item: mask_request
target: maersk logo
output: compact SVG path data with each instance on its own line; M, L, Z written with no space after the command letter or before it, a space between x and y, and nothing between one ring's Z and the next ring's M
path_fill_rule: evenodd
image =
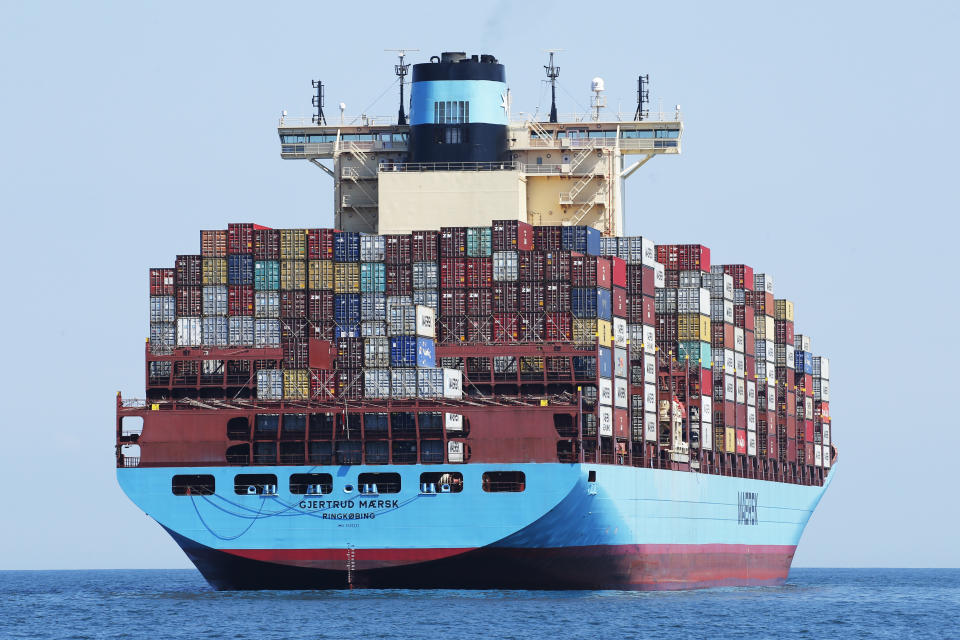
M758 499L758 494L754 492L738 492L738 524L747 525L758 525L757 509Z

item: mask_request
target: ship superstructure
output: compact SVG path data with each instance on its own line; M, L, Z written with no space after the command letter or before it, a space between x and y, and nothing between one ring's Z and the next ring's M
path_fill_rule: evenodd
M173 267L150 269L150 336L146 348L146 400L117 400L118 479L129 497L168 531L213 585L220 588L478 587L662 589L783 582L806 523L829 482L836 453L830 438L828 359L813 355L809 337L794 332L794 304L774 297L772 278L743 264L714 265L707 247L623 236L623 180L655 155L680 153L681 118L648 120L640 99L635 119L603 119L603 80L594 79L594 113L578 117L512 120L504 66L491 56L445 53L413 67L409 106L402 102L395 124L373 120L327 124L319 83L316 116L308 121L283 116L278 130L283 158L308 159L334 178L334 228L278 229L245 222L201 232L200 254L178 255Z

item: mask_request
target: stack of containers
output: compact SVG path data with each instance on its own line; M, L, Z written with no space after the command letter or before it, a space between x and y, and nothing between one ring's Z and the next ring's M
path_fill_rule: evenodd
M712 392L714 451L724 453L736 453L736 388L734 371L735 367L734 347L736 343L733 277L723 272L722 266L714 265L708 273L704 273L701 279L702 284L710 293L711 339L711 353L713 361L711 385L707 386Z
M732 278L734 298L734 339L733 350L734 362L737 453L746 455L752 458L756 457L758 452L757 415L757 398L755 356L755 308L747 303L747 296L753 294L755 289L755 278L753 269L749 265L739 264L723 265L723 272Z
M810 466L822 466L821 453L819 447L815 447L814 408L813 385L812 380L813 368L813 355L811 351L811 340L809 336L798 334L794 334L794 384L797 401L798 442L802 439L803 445L798 447L798 457L801 463Z
M746 292L745 298L746 304L753 307L755 320L754 325L754 343L755 369L757 385L757 407L758 455L770 459L778 459L777 422L777 392L774 307L774 288L772 276L766 274L754 274L754 290Z
M775 299L774 319L775 327L774 337L777 389L778 457L782 463L796 464L798 460L797 417L797 406L795 388L795 362L793 338L794 307L791 301L784 299Z
M815 355L812 359L812 373L814 404L815 437L820 442L815 442L815 446L820 446L821 452L821 463L824 468L829 468L831 464L831 420L829 408L829 358Z

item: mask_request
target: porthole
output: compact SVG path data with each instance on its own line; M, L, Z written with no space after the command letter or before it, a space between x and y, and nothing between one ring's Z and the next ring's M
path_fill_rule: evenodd
M343 491L348 494L353 492L354 491L354 487L352 484L348 484L344 486Z

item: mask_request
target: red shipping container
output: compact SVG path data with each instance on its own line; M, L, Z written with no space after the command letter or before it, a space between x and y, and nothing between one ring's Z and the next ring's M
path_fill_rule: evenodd
M279 230L271 229L254 229L254 258L258 260L275 260L279 259L280 249L280 234Z
M516 220L493 220L491 227L492 251L502 251L513 250L528 251L534 248L534 235L532 225Z
M804 443L805 457L805 464L809 465L813 465L815 461L813 445L812 441Z
M643 323L644 305L644 297L638 294L629 296L627 300L627 310L626 317L629 324L639 324Z
M177 316L200 316L202 311L202 288L199 286L178 286L176 289L176 310Z
M335 371L322 369L310 369L310 389L311 397L321 401L333 399L336 395L336 387L337 375Z
M329 290L311 290L308 294L308 318L312 321L316 322L327 321L332 321L334 314L334 292Z
M402 265L387 265L385 268L385 289L386 295L403 295L405 296L412 295L413 288L412 281L412 264L404 264Z
M348 371L338 370L336 373L336 392L338 398L352 400L359 400L363 398L364 392L364 377L361 371Z
M332 312L326 319L317 320L311 319L310 331L310 337L319 340L334 340L336 336L336 324L333 319Z
M753 331L745 331L744 334L745 345L744 350L746 354L755 354L756 351L755 346L755 335Z
M625 318L627 317L627 298L625 289L617 287L613 287L611 298L612 306L612 314L614 317Z
M766 292L767 291L756 290L754 291L745 291L745 302L757 311L758 315L767 315L774 316L774 295Z
M462 289L449 289L440 292L440 314L443 316L458 316L466 314L466 291Z
M149 271L150 291L150 295L155 296L168 296L175 295L175 269L171 268L151 268Z
M630 430L628 412L626 409L613 409L614 434L616 438L630 438Z
M610 257L611 267L611 279L612 285L625 288L627 287L627 266L625 261L617 257Z
M544 286L544 311L549 313L566 312L570 311L571 305L571 287L570 283L546 283Z
M307 255L308 259L334 260L334 229L307 229Z
M702 245L694 244L677 245L679 270L697 270L705 272L710 272L710 249Z
M701 381L701 388L707 392L703 395L710 395L713 387L713 378L712 371L706 368L702 368L700 373Z
M775 320L775 342L779 344L783 344L794 345L794 322L787 320Z
M426 231L413 231L411 235L411 250L413 262L437 261L439 257L439 232L430 230Z
M490 289L468 289L466 292L466 314L473 316L482 316L492 314L492 293Z
M465 342L467 338L466 331L467 320L465 316L441 316L438 325L438 338L441 343L450 344Z
M412 261L412 237L408 234L392 234L385 236L385 263L393 265L410 264Z
M280 317L289 319L298 318L305 318L307 315L307 299L306 292L302 290L294 291L280 291Z
M178 286L196 286L202 284L202 257L199 255L177 255L175 263L175 284Z
M546 314L545 322L546 338L549 341L567 341L571 339L572 335L572 315L567 312L553 312Z
M788 418L793 418L796 414L796 394L792 391L786 391L786 407Z
M647 325L656 326L655 298L651 295L651 296L644 294L642 298L643 310L642 322Z
M440 256L443 258L454 258L461 257L466 255L466 238L467 232L466 227L441 227L440 232Z
M520 311L526 313L539 312L543 311L544 305L544 284L540 283L525 282L520 284L519 290L518 305Z
M227 230L200 230L201 244L201 255L205 257L226 257L227 253Z
M294 342L285 342L282 344L283 356L283 364L284 368L295 369L307 368L309 361L308 341L296 341Z
M294 342L305 342L308 338L309 334L308 327L308 321L303 318L286 318L281 321L281 343Z
M755 380L756 373L755 364L755 357L751 355L745 355L745 361L746 379L751 380Z
M797 463L797 441L793 438L786 438L786 454L787 462Z
M471 343L488 343L492 341L492 320L488 314L483 316L468 316L465 318L466 340Z
M656 255L656 260L663 265L665 269L676 270L680 270L680 251L678 245L655 245Z
M465 285L465 263L463 258L442 258L440 261L440 283L441 289L448 289L463 288Z
M533 252L523 252L518 254L518 280L523 281L542 282L545 278L545 255L543 252L535 251Z
M253 238L254 228L258 226L251 223L229 223L227 230L227 246L228 254L253 254Z
M336 340L337 354L337 369L361 369L363 362L364 339L359 337L341 337Z
M518 315L511 313L498 313L493 315L493 338L495 342L515 342L518 338Z
M812 381L813 377L812 374L803 374L802 381L802 386L806 391L806 395L813 396L813 385Z
M665 287L670 288L679 288L679 271L673 270L665 270Z
M512 282L496 282L492 288L492 308L493 312L516 312L518 309L518 298L519 284Z
M571 253L568 251L556 251L544 254L544 258L545 280L557 282L571 282Z
M546 226L538 226L534 227L534 248L538 251L559 251L562 247L562 226L548 225Z
M465 258L465 286L468 288L489 288L492 284L492 258Z
M740 264L732 264L730 265L723 265L724 273L731 275L733 279L735 289L742 289L754 291L754 272L751 266Z
M609 259L605 257L586 255L572 253L570 261L570 281L574 287L595 287L610 288L612 275Z
M755 313L753 308L747 305L734 305L734 322L735 326L748 330L752 332L755 328Z
M528 314L521 314L519 320L518 325L519 339L523 341L537 341L544 340L546 336L546 321L545 314L541 313L532 313Z
M734 349L735 345L735 338L734 325L730 323L720 322L711 322L711 346L715 349Z
M736 452L739 454L744 454L747 452L746 441L746 430L742 429L736 429Z
M814 420L804 420L804 428L805 440L809 443L814 442Z
M228 315L233 316L252 316L254 313L254 291L253 286L249 285L237 286L231 284L228 288Z
M335 346L329 341L311 338L308 340L309 360L309 367L313 369L332 370L335 366L337 352Z

